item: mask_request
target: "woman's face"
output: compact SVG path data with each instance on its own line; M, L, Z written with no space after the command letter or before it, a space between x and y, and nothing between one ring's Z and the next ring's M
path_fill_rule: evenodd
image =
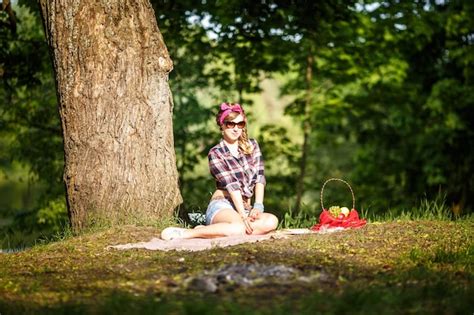
M239 114L239 115L232 120L226 121L225 120L221 127L223 131L223 136L225 141L229 143L235 143L239 138L242 134L242 131L245 126L245 120L243 116Z

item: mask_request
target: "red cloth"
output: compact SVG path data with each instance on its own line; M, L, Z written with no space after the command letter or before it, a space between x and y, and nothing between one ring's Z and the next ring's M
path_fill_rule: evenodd
M332 228L336 227L351 228L358 228L363 227L366 223L366 219L359 219L358 212L354 209L352 209L347 217L342 214L340 214L337 219L333 217L328 210L324 209L321 214L319 218L319 223L310 228L310 229L314 231L318 231L322 228Z

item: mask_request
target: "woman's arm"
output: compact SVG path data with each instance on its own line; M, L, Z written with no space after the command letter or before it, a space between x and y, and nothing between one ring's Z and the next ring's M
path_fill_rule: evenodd
M249 215L253 220L257 219L260 215L260 213L264 212L263 200L264 196L264 184L260 183L257 183L255 187L255 201L253 205L253 207L249 214Z
M228 191L231 197L235 207L238 212L242 218L246 218L245 209L242 196L240 190L235 190L233 191Z
M264 196L264 184L260 183L256 183L255 188L255 201L253 202L263 204Z
M260 212L264 212L264 207L263 203L264 197L264 188L266 183L264 167L264 163L262 153L258 144L256 140L252 140L254 147L253 157L254 159L254 164L256 167L257 176L254 191L254 206L251 212L251 217L257 218Z
M229 191L230 194L235 207L242 219L246 229L246 233L248 234L252 234L253 230L253 229L250 225L250 221L254 221L254 218L246 215L242 197L240 190L235 190L237 191Z

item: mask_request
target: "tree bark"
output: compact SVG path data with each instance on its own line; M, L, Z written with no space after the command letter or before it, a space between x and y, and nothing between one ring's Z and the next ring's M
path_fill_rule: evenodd
M172 120L172 98L168 83L168 74L172 69L172 62L156 22L154 12L148 0L39 0L47 39L49 44L54 67L64 141L65 161L64 181L66 186L68 209L73 229L77 231L96 223L128 224L149 222L171 216L172 212L182 201L178 186L178 177L174 147Z
M8 16L9 22L7 25L10 29L12 34L15 35L16 35L17 25L17 20L15 14L15 13L12 8L11 1L9 0L4 0L0 3L1 7L0 9L5 12Z

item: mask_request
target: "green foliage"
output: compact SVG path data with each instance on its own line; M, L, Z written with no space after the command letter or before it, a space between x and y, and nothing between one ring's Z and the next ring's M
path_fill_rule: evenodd
M294 213L291 208L286 212L284 213L283 220L279 222L279 227L284 229L289 228L309 228L318 222L317 221L318 215L303 205L302 209L298 213Z
M60 198L53 200L48 201L47 205L39 209L36 215L38 225L42 226L46 226L50 228L53 232L57 232L62 231L63 227L67 225L67 212L65 198L61 197Z
M315 53L316 66L314 70L312 105L308 110L302 110L306 100L303 69L306 64L301 60L295 66L300 75L291 76L284 91L297 96L286 112L302 122L307 121L312 127L311 132L306 186L310 187L330 176L320 176L326 172L336 173L335 177L349 178L354 184L361 207L369 207L379 213L395 208L401 209L411 207L421 195L425 194L432 199L440 189L447 194L447 203L451 206L461 208L464 213L471 211L472 207L468 192L472 192L471 160L472 154L472 85L460 70L467 64L456 62L458 56L451 56L451 50L455 47L470 47L473 41L464 35L453 35L443 23L459 11L470 12L472 6L451 2L433 5L416 2L412 3L396 3L361 12L346 27L352 30L337 29L348 41L339 45L319 46ZM306 197L316 202L317 190L308 187ZM327 164L321 163L325 150L330 160ZM345 157L341 157L338 147L345 149Z
M372 222L380 222L404 220L441 220L439 221L448 220L446 221L455 220L469 220L473 217L470 215L465 215L461 216L453 213L451 208L446 204L447 200L447 195L440 192L434 199L430 199L427 197L422 198L416 206L414 206L409 210L398 208L393 208L381 213L373 211L371 208L364 209L361 213L362 217L367 218Z
M268 210L283 219L285 209L291 206L295 192L295 184L297 168L298 152L298 146L294 144L288 133L288 130L284 127L271 124L261 126L259 135L257 139L263 154L265 165L266 178L267 182L265 196L265 205Z
M378 3L374 1L284 3L280 1L176 1L152 0L157 20L174 63L170 78L174 104L174 136L181 188L185 203L180 210L180 219L186 219L186 212L204 211L214 184L208 173L206 155L211 146L219 140L219 133L214 121L214 110L221 101L243 102L255 127L255 135L263 150L267 171L266 208L275 213L288 224L303 225L306 213L320 212L319 195L322 183L329 177L344 178L352 184L356 195L356 208L371 219L420 218L446 218L448 213L468 217L474 206L473 149L474 55L472 35L474 31L474 5L468 1L418 1ZM0 222L14 222L9 231L11 236L21 230L33 234L53 232L67 219L61 203L64 195L62 173L64 157L53 76L36 1L24 0L13 6L17 19L17 32L11 32L5 11L0 16L0 97L5 101L0 104L0 169L7 174L16 162L29 172L24 179L41 193L33 206L22 209L1 205ZM259 93L262 78L276 76L283 85L280 95L286 116L291 117L291 126L273 123L266 114L274 104L256 100L252 93ZM293 130L304 126L309 133L302 213L285 216L285 212L294 205L302 153L301 142ZM329 186L326 196L328 205L347 205L347 190ZM312 82L306 82L307 57L314 57ZM10 183L0 187L0 194L18 190ZM438 195L446 196L441 206ZM418 202L425 195L425 205Z
M0 27L0 60L1 74L0 97L6 101L0 104L0 133L2 137L1 146L6 146L2 153L0 166L4 170L12 169L12 164L20 164L29 172L26 176L30 188L28 193L33 196L37 190L40 194L39 198L35 198L37 204L21 209L13 209L10 205L0 210L0 217L12 217L13 223L0 229L0 233L4 238L3 243L9 246L29 246L40 236L50 234L63 228L67 219L64 203L64 189L62 181L63 159L62 138L56 103L56 96L48 49L44 36L38 12L34 11L36 5L31 9L25 6L14 6L17 22L17 32L13 35L6 27ZM23 234L24 240L19 236Z

